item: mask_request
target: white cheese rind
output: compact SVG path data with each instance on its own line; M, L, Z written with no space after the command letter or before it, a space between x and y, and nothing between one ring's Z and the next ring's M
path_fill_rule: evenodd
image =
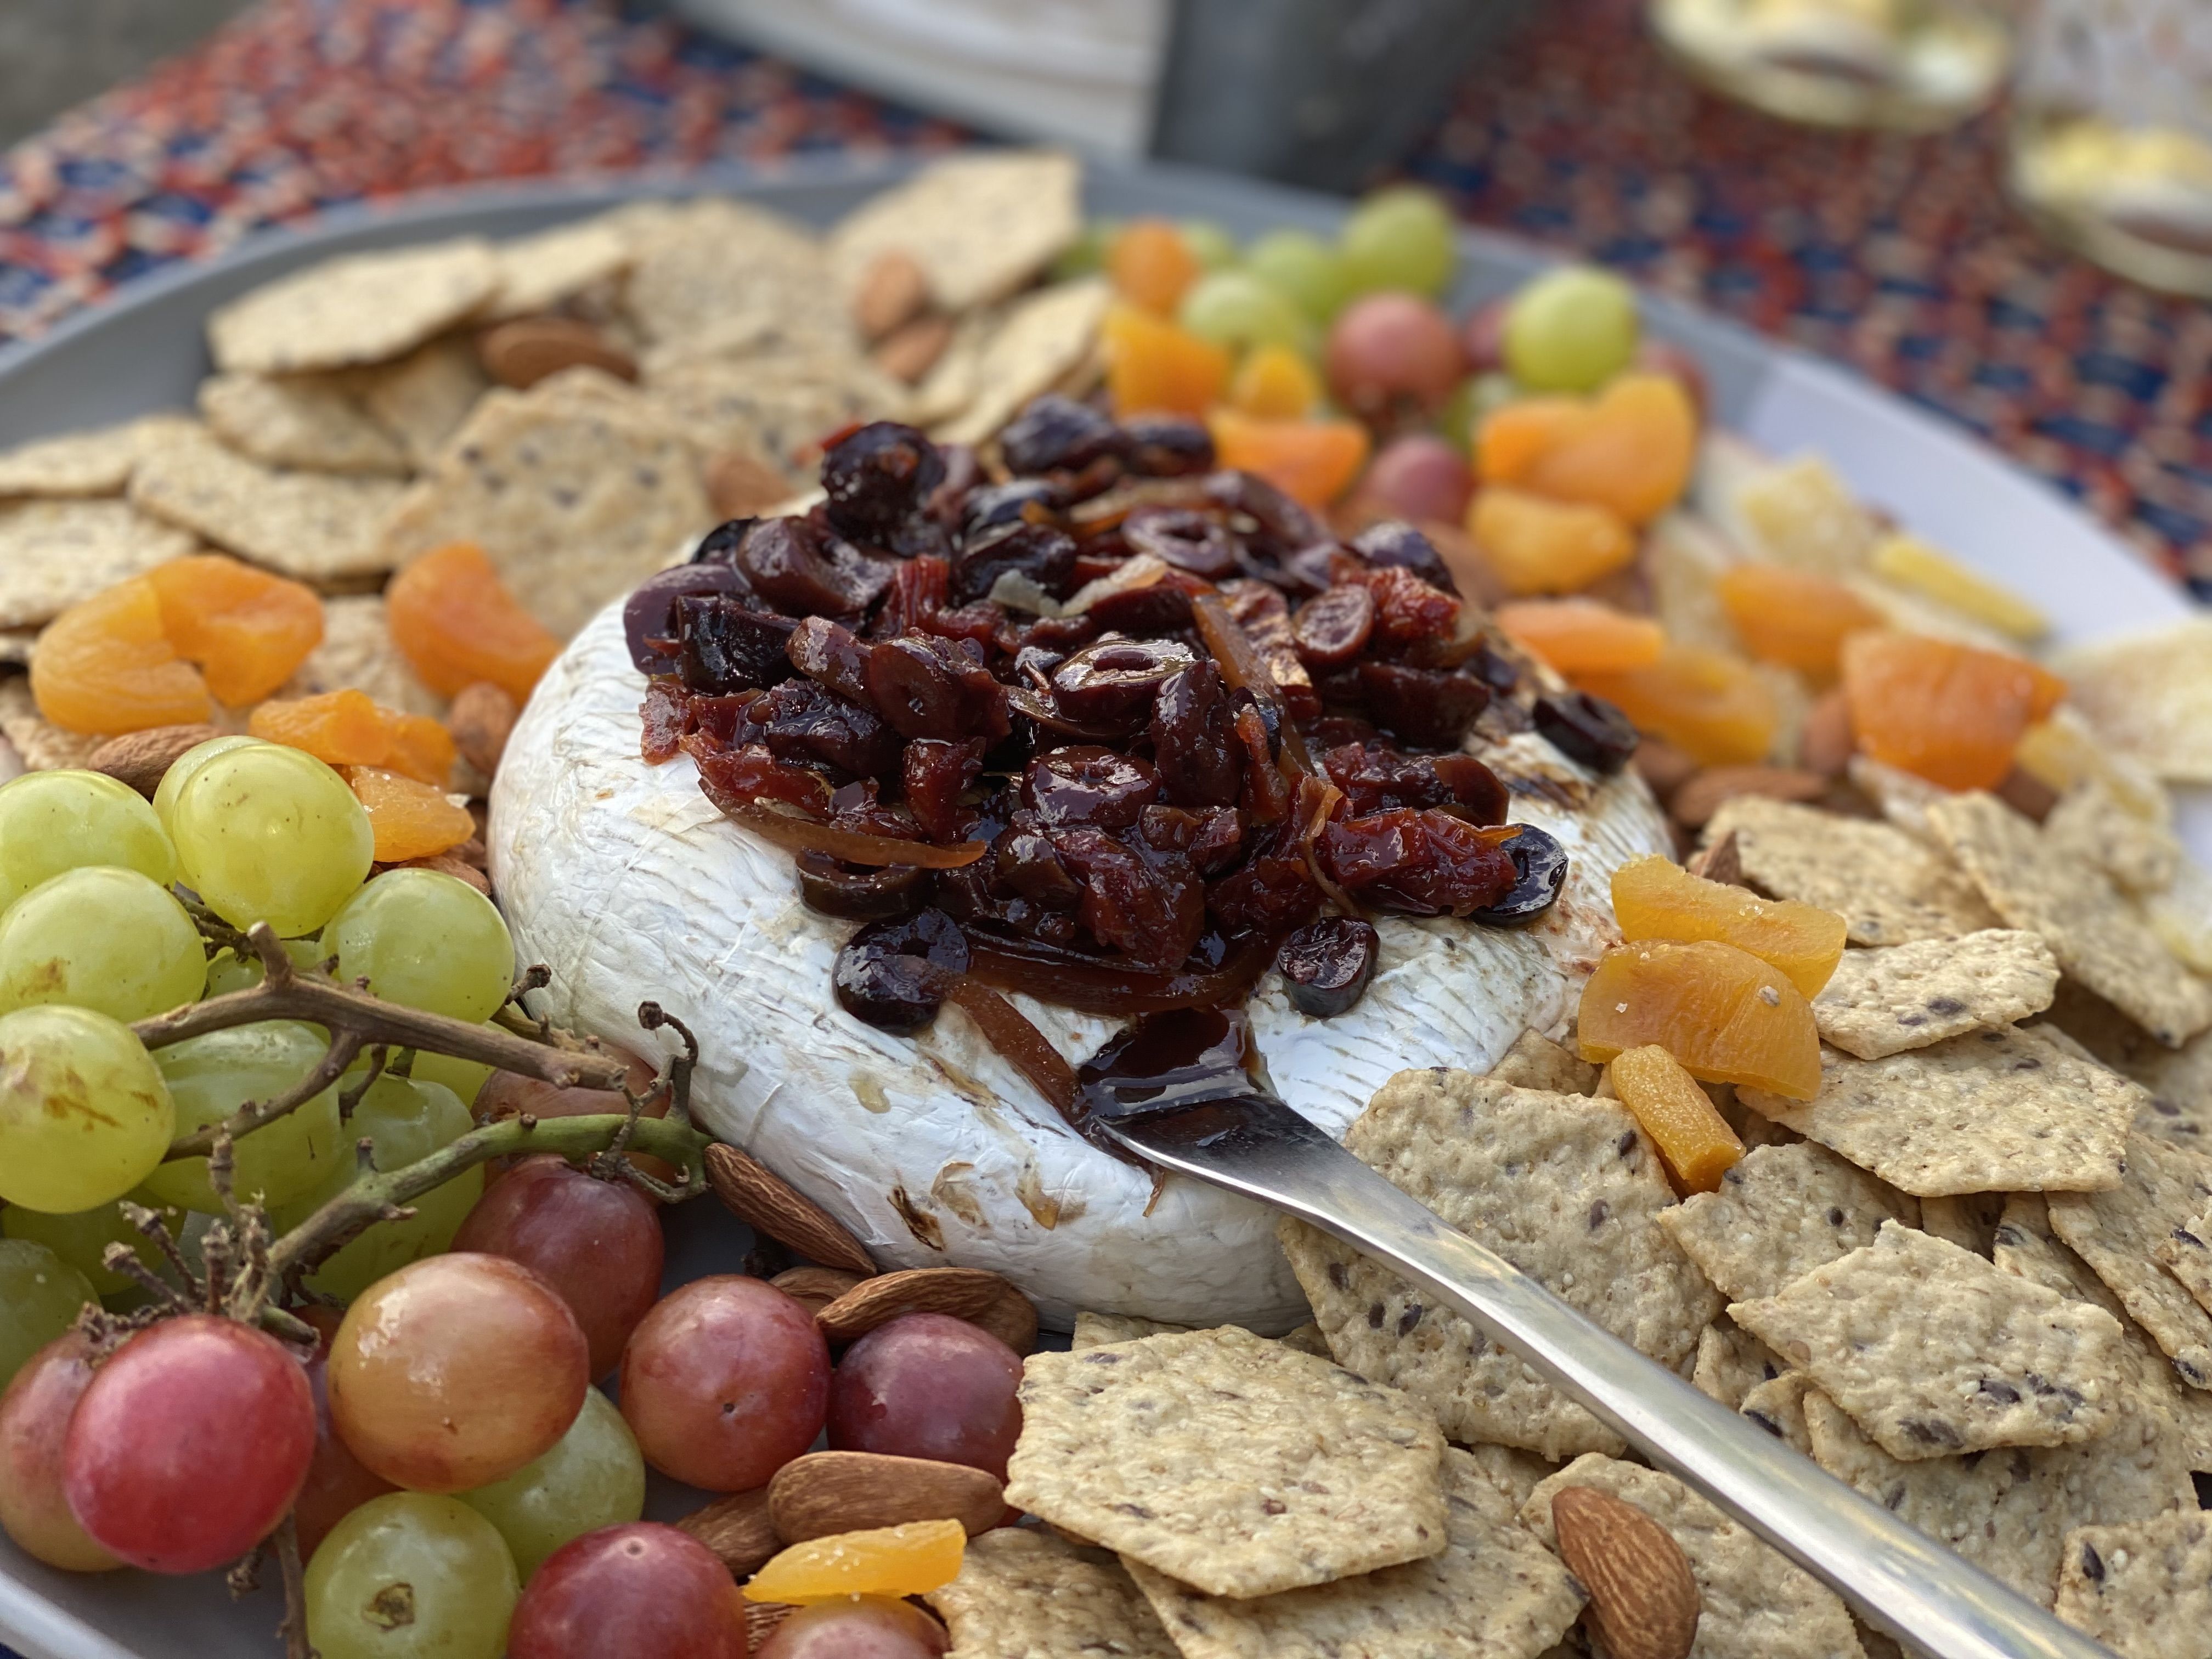
M1021 1285L1057 1325L1083 1309L1204 1326L1233 1322L1279 1330L1309 1316L1262 1207L1181 1178L1171 1179L1149 1216L1150 1177L1084 1143L952 1007L918 1037L890 1036L846 1015L830 994L832 960L853 927L803 907L790 855L726 820L701 794L688 757L651 767L640 756L638 709L645 684L628 659L617 605L595 618L548 672L509 740L493 793L490 849L494 879L523 959L552 969L550 1012L557 1021L635 1048L637 1004L650 997L687 1022L703 1048L693 1104L703 1126L749 1150L840 1218L886 1267L957 1264L1000 1270ZM1362 1003L1334 1021L1312 1021L1291 1010L1272 974L1250 1004L1255 1034L1273 1081L1290 1103L1339 1135L1391 1073L1428 1065L1486 1069L1523 1029L1562 1030L1582 977L1613 931L1607 883L1620 861L1668 846L1664 824L1641 782L1625 774L1579 811L1517 794L1514 816L1558 835L1573 859L1567 894L1538 927L1515 933L1449 921L1382 920L1382 968ZM1117 1023L1018 997L1022 1010L1073 1060L1096 1051Z

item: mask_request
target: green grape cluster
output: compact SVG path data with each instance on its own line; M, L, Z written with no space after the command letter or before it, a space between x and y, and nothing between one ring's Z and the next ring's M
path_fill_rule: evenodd
M176 1134L190 1134L224 1121L247 1101L267 1101L294 1089L323 1060L327 1044L315 1028L297 1021L258 1022L208 1034L164 1048L155 1057L173 1102ZM352 1166L334 1084L285 1115L239 1139L234 1146L234 1189L238 1198L276 1207L292 1202L322 1187L337 1170ZM207 1158L191 1158L165 1163L146 1180L145 1188L161 1202L212 1214L225 1207L210 1183Z
M85 1277L44 1244L12 1237L0 1240L0 1389L37 1351L70 1328L83 1305L96 1300L93 1286Z

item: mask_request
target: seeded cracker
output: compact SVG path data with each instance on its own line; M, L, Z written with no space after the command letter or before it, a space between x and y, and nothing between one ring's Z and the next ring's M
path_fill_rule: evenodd
M899 417L905 413L901 390L855 356L818 351L693 362L653 375L648 380L648 399L682 428L693 442L705 448L744 448L782 469L797 489L810 481L805 476L821 438L854 422Z
M1680 1248L1726 1297L1737 1301L1776 1294L1800 1275L1872 1243L1883 1220L1908 1218L1907 1201L1880 1182L1818 1144L1802 1142L1756 1148L1724 1173L1717 1188L1659 1212L1657 1218Z
M1560 1637L1578 1615L1584 1596L1561 1562L1516 1522L1515 1503L1492 1486L1466 1453L1448 1448L1443 1466L1449 1543L1443 1553L1422 1560L1321 1585L1245 1601L1205 1595L1136 1562L1128 1570L1186 1659L1340 1659L1356 1655L1419 1655L1423 1659L1534 1659Z
M1438 1480L1443 1440L1429 1414L1401 1394L1231 1327L1027 1359L1020 1394L1024 1425L1008 1470L1007 1502L1211 1594L1252 1598L1424 1558L1446 1548L1446 1510Z
M1738 1091L1744 1104L1802 1133L1909 1194L1924 1197L1975 1192L2083 1190L2117 1186L2122 1146L2143 1091L2102 1066L2076 1058L2029 1030L1977 1031L1878 1060L1863 1061L1823 1048L1821 1092L1804 1103L1748 1088Z
M1553 1494L1564 1486L1588 1486L1634 1505L1671 1534L1687 1558L1700 1593L1701 1613L1689 1659L1858 1659L1862 1653L1850 1615L1836 1595L1670 1475L1592 1454L1580 1458L1538 1487L1521 1512L1521 1519L1548 1548L1556 1545L1550 1506Z
M217 368L227 372L284 374L380 362L398 356L469 316L491 295L499 277L489 243L470 237L414 248L343 256L267 284L216 310L208 320L209 343Z
M2052 1605L2063 1540L2076 1527L2145 1520L2196 1501L2185 1461L2160 1421L2142 1413L2129 1410L2110 1433L2084 1446L2014 1449L1985 1455L1899 1462L1867 1437L1840 1407L1815 1389L1803 1401L1816 1462L1925 1534L1946 1545L2046 1608Z
M1005 321L983 347L975 371L975 390L961 414L945 423L937 435L945 441L978 443L991 436L1029 401L1047 391L1089 356L1110 295L1106 283L1090 280L1058 284L1023 298L1010 307Z
M130 483L130 501L148 514L200 534L217 545L289 576L314 584L334 585L373 580L392 567L377 545L377 528L404 489L396 481L269 469L231 452L210 435L194 431L157 446L142 459Z
M568 409L526 394L497 392L483 400L431 474L414 487L386 525L380 555L395 567L453 541L472 541L483 549L517 599L559 638L568 638L601 606L665 564L687 539L713 525L714 517L689 446L659 421L643 421L623 410Z
M2102 739L2172 782L2212 782L2212 619L2198 617L2152 633L2116 637L2068 649L2052 665L2069 683L2069 700L2094 726Z
M2070 1444L2088 1440L2109 1429L2117 1413L2121 1327L2111 1316L2000 1270L1954 1244L1887 1221L1873 1244L1810 1272L1773 1297L1730 1304L1729 1316L1807 1374L1890 1455L1905 1461L2006 1446Z
M634 256L632 236L616 216L603 215L541 233L493 245L497 281L493 293L480 313L480 321L498 321L546 312L628 270Z
M805 227L763 208L725 199L704 198L670 208L659 207L643 225L623 299L627 313L648 343L684 343L692 352L722 337L741 337L774 329L850 345L851 330L833 286L822 246Z
M1470 1237L1494 1249L1613 1334L1671 1370L1687 1358L1722 1301L1655 1220L1674 1200L1656 1153L1618 1103L1515 1088L1468 1073L1439 1069L1401 1073L1386 1083L1344 1138L1347 1149ZM1357 1372L1406 1389L1432 1408L1452 1439L1512 1444L1555 1459L1589 1449L1620 1449L1618 1437L1522 1364L1382 1267L1317 1231L1286 1220L1279 1230L1287 1255L1334 1354Z
M1139 1339L1152 1335L1183 1333L1194 1328L1129 1316L1083 1312L1077 1314L1071 1345L1073 1352ZM1298 1351L1326 1359L1332 1358L1317 1326L1309 1322L1275 1340Z
M334 377L307 375L277 377L222 374L201 383L198 406L211 429L229 447L264 465L340 473L404 476L410 470L406 451Z
M1929 809L1931 825L2007 924L2041 933L2066 974L2112 1002L2166 1045L2177 1048L2190 1036L2212 1025L2212 988L2178 962L2103 874L2057 851L2033 823L1989 794L1972 793L1936 803Z
M2212 1033L2194 1038L2179 1051L2159 1050L2129 1071L2151 1091L2150 1103L2137 1116L2137 1131L2189 1149L2212 1152Z
M161 562L197 551L200 544L192 535L148 517L121 500L25 501L0 506L0 627L13 629L43 625L68 608Z
M277 695L289 700L345 689L359 690L380 704L405 712L440 715L445 706L415 675L392 641L384 599L378 595L345 595L323 599L324 637Z
M1740 1413L1806 1457L1811 1457L1811 1445L1802 1406L1804 1394L1814 1386L1810 1377L1802 1371L1790 1371L1773 1380L1759 1384L1747 1393L1739 1407Z
M1037 1528L1005 1527L969 1540L957 1577L924 1597L946 1623L954 1644L948 1659L1177 1659L1177 1650L1122 1566L1109 1552L1083 1547Z
M1000 152L958 156L935 163L908 184L872 198L838 224L830 237L830 258L842 294L849 294L879 254L897 250L920 264L928 280L931 299L939 309L955 314L1009 296L1045 270L1080 234L1079 168L1073 157L1055 152Z
M1567 1094L1589 1095L1596 1085L1601 1069L1534 1030L1523 1031L1488 1073L1492 1079L1518 1087Z
M2055 1234L2080 1255L2173 1362L2182 1379L2197 1389L2212 1390L2212 1316L2153 1256L2159 1245L2212 1200L2212 1157L2172 1146L2139 1134L2128 1138L2123 1184L2106 1193L2050 1195L2050 1219Z
M431 342L396 363L359 372L355 381L367 410L401 443L416 470L427 470L489 386L472 346L462 338L451 337Z
M2064 1541L2056 1610L2058 1616L2127 1659L2201 1659L2212 1651L2212 1515L2178 1510L2146 1522L2077 1528Z
M1840 817L1804 805L1741 795L1724 802L1706 828L1705 845L1717 845L1733 831L1747 880L1770 896L1807 902L1844 915L1851 944L1891 946L1917 939L1956 937L1995 926L1997 921L1968 881L1936 850L1893 825Z
M104 737L72 732L47 721L38 711L27 679L20 675L0 680L0 732L29 771L82 768L94 750L106 741Z
M2166 824L2152 821L2130 810L2107 785L2093 779L2069 790L2053 808L2043 823L2043 837L2062 858L2081 860L2100 868L2124 890L2140 896L2160 892L2172 884L2185 854L2179 841Z
M2176 1228L2157 1249L2157 1257L2207 1311L2212 1311L2212 1206Z
M1463 1456L1471 1461L1477 1472L1510 1501L1511 1510L1516 1512L1539 1483L1559 1471L1559 1463L1518 1449L1487 1443L1476 1443L1467 1447L1449 1449L1448 1457Z
M1774 1380L1788 1368L1763 1342L1740 1329L1723 1315L1715 1320L1700 1335L1692 1382L1698 1389L1734 1410L1740 1409L1747 1395L1762 1383Z
M1876 1060L1980 1028L2011 1024L2049 1007L2060 975L2057 963L2039 936L2017 930L1991 929L1948 940L1920 940L1893 947L1846 951L1830 981L1812 1002L1822 1039L1863 1060Z
M0 454L0 498L19 496L46 498L121 495L140 455L149 445L193 423L182 415L155 415L122 425L49 438Z

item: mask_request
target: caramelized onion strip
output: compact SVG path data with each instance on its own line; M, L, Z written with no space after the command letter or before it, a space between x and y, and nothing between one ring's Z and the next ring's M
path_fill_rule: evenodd
M712 797L718 808L734 821L786 850L819 852L853 864L868 866L909 866L932 869L956 869L974 863L988 849L986 842L972 841L948 847L853 830L780 811L756 801L725 796Z
M1076 1070L1006 998L968 974L951 977L945 994L972 1019L997 1053L1021 1073L1072 1125L1079 1113Z
M1272 949L1264 939L1245 945L1212 972L1155 973L1080 958L1068 953L969 932L970 976L1003 991L1018 991L1086 1012L1121 1016L1224 1004L1242 996L1262 974L1272 957Z
M1273 678L1258 650L1218 594L1208 593L1192 596L1194 623L1230 687L1247 689L1277 708L1284 769L1296 774L1311 774L1315 769L1302 737L1285 710Z

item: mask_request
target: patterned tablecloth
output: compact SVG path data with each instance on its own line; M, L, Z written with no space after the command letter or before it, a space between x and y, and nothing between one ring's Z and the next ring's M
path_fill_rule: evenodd
M1970 426L2084 501L2152 559L2212 599L2212 308L2134 289L2039 240L2002 197L2001 114L1929 139L1832 134L1792 128L1698 93L1649 49L1636 0L1553 0L1543 23L1476 71L1406 170L1453 193L1468 218L1595 254L1644 280L1833 356ZM269 0L198 50L80 109L0 159L0 338L31 332L153 265L219 249L252 228L335 204L467 180L956 143L961 131L605 0Z

